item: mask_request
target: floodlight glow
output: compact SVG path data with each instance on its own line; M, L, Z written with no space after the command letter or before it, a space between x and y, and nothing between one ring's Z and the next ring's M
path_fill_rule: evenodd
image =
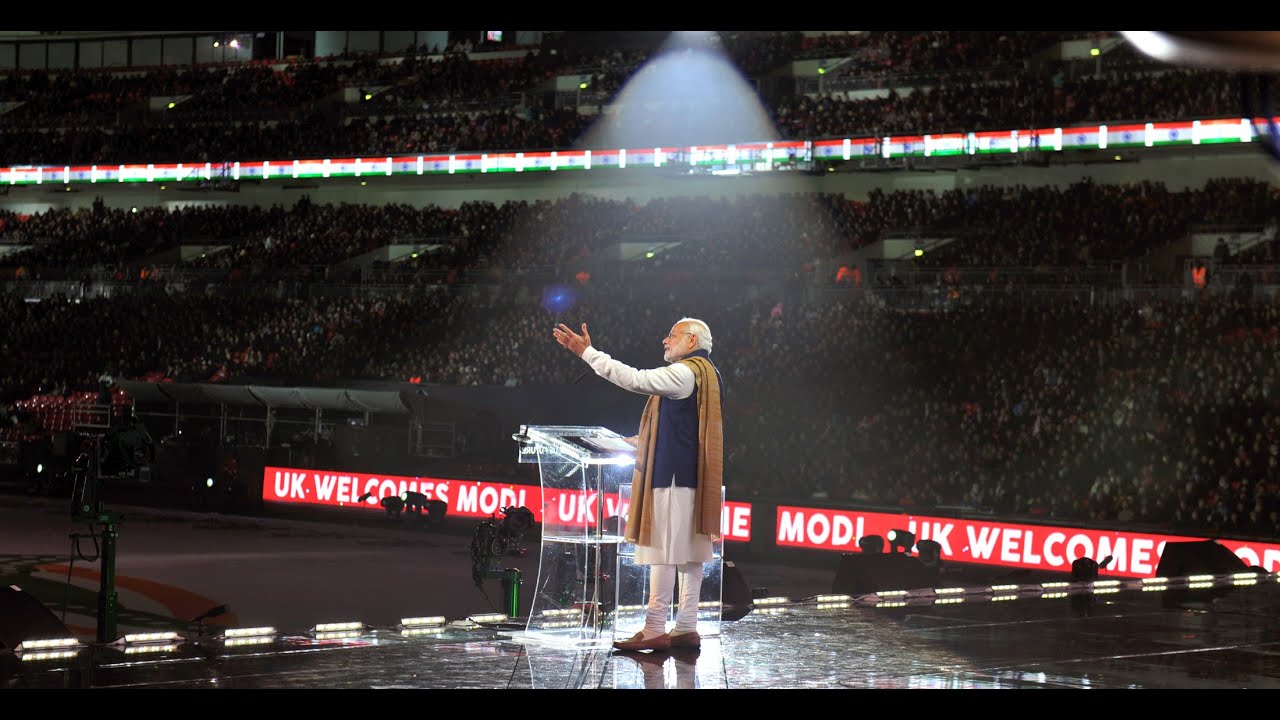
M237 637L228 638L223 642L224 647L237 647L269 644L273 642L274 638L268 635L258 635L260 636Z
M19 652L30 650L73 647L79 645L79 640L73 637L66 638L56 638L32 640L25 640L18 644L15 650Z
M272 635L277 632L276 628L269 626L262 627L236 628L227 629L224 633L224 637L230 638L249 637L253 637L267 635Z
M76 657L78 650L50 650L31 653L23 653L21 658L23 662L29 662L51 660L68 659Z
M541 614L547 617L561 617L575 615L579 615L582 613L582 609L578 608L564 608L562 609L551 609L543 610Z
M430 627L407 627L401 630L401 635L408 637L418 637L442 634L447 629L442 626L432 626Z
M312 630L316 632L325 632L351 630L363 629L365 625L361 622L353 621L347 622L338 622L317 624Z
M154 632L144 633L126 634L122 640L126 643L145 643L179 639L178 633L172 631L165 631L161 632Z
M319 632L315 634L316 639L321 640L350 639L360 637L360 631L354 630L347 630L345 631Z
M446 624L447 620L444 616L424 616L422 617L416 617L402 618L400 622L402 626L406 627L429 626L438 626Z
M500 613L485 613L468 616L467 619L476 624L493 623L505 622L509 619L508 615Z
M177 645L171 644L151 644L131 645L126 647L124 651L126 655L135 654L159 653L176 651Z

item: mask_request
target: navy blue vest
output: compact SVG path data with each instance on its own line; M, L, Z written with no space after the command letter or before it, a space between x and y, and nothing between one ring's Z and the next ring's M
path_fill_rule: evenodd
M658 413L658 429L656 441L653 480L655 488L675 486L697 488L697 475L699 424L698 413L698 390L697 387L689 397L683 399L659 398ZM685 357L697 356L709 359L706 350L696 350ZM717 378L720 383L722 402L723 398L723 383L717 367Z

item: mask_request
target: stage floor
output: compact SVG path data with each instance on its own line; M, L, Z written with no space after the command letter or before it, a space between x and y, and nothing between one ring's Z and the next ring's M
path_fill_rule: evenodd
M67 535L52 519L59 508L0 501L0 528L11 579L22 558L38 558L24 583L83 640L71 657L30 660L27 652L0 651L0 688L451 689L767 689L1280 688L1280 584L1276 575L1210 576L1197 587L1180 578L1161 590L1132 579L1103 587L1080 583L1046 587L1037 581L994 590L988 584L961 585L954 594L928 589L904 597L822 597L830 573L772 588L778 604L758 603L744 618L722 624L719 638L706 638L699 652L616 654L606 646L575 651L523 635L518 624L468 624L449 612L447 625L418 634L405 632L399 619L410 614L386 596L410 572L394 554L382 566L367 556L370 537L364 530L303 532L307 544L323 561L299 555L292 535L275 527L272 543L262 543L264 522L220 520L215 532L220 544L200 553L184 546L210 518L130 519L121 533L121 634L164 625L146 621L144 581L181 588L190 607L231 596L233 611L150 647L93 642L83 598L65 601L68 586L82 596L91 588L82 563L48 554L50 538ZM467 592L464 568L454 568L459 540L435 536L413 550L447 558L423 580L443 596ZM239 645L222 636L227 627L273 625L277 632ZM361 625L347 636L319 637L315 623L358 619ZM163 603L172 617L185 616L173 593ZM356 559L373 567L368 576L349 571ZM59 586L52 580L69 574L79 585Z

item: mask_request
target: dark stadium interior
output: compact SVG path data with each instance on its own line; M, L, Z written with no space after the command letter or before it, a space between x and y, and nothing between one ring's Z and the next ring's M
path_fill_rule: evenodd
M1280 51L1245 35L1098 31L354 31L0 32L0 580L0 687L453 688L1275 688L1280 560L1280 196L1272 82ZM525 425L594 426L633 435L645 400L596 376L554 342L552 327L588 323L595 346L638 368L658 366L663 335L678 317L704 318L714 329L725 402L725 499L744 522L724 539L724 559L751 608L692 658L638 658L524 645L507 635L520 621L454 625L427 638L402 634L398 620L417 610L459 620L499 605L500 583L473 584L467 548L488 510L478 493L537 492L542 478L512 439ZM920 595L888 604L869 584L831 601L867 534L909 525L922 542L902 553L928 563L926 540L943 540L939 584L971 588L964 603ZM1165 592L1147 592L1159 560L1134 548L1186 540L1220 542L1228 562L1184 563ZM180 640L156 661L134 662L100 624L118 611L121 632L180 630ZM15 648L44 626L80 637L83 653L30 663ZM232 651L219 633L239 622L277 625L281 634L250 652ZM1082 578L1072 539L1055 565L1031 537L1090 537L1094 577ZM360 488L349 501L289 494L303 473ZM427 494L422 515L385 504L378 477ZM967 555L986 528L1022 543L1017 553ZM358 635L329 643L312 629L329 618L364 620ZM120 608L96 605L114 570L122 590ZM519 570L538 576L537 537L531 534Z

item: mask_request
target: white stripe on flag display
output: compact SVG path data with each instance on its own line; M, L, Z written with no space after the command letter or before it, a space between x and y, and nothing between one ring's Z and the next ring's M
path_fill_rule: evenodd
M924 156L924 140L923 136L900 136L891 138L891 147L890 156L894 157L901 156Z
M1091 127L1067 128L1062 129L1063 147L1070 149L1096 149L1099 145L1100 132L1098 126Z
M619 162L619 149L596 151L590 155L590 161L587 167L617 167ZM643 151L636 150L631 159L634 162L637 156L643 156Z
M1146 129L1145 125L1126 124L1109 127L1107 131L1107 145L1131 146L1140 145L1145 144L1145 139Z
M820 159L832 159L836 158L849 159L849 153L852 143L851 139L847 138L839 140L830 140L816 141L814 144L814 157Z
M947 134L943 135L924 135L926 146L926 156L935 155L940 156L952 156L964 154L966 146L965 136L961 134Z
M1191 144L1193 135L1192 123L1181 122L1177 123L1147 123L1146 146L1151 147L1178 144Z
M634 150L627 150L627 165L634 165L638 168L657 168L659 164L654 162L654 156L659 151L653 147L638 147Z
M596 164L608 167L663 167L676 160L698 166L759 168L799 160L846 160L879 156L883 158L1020 152L1024 150L1105 149L1109 147L1151 147L1251 142L1272 132L1266 118L1219 118L1189 121L1145 122L1065 128L1022 129L873 138L844 138L813 141L764 141L708 146L603 150L594 155ZM523 172L527 170L591 169L593 151L514 152L488 153L386 156L371 161L361 158L264 160L247 163L228 161L213 169L213 163L139 163L110 166L0 167L0 183L8 185L58 183L150 183L221 178L260 180L284 177L360 177L370 174L390 176L435 173Z
M1016 151L1011 134L1007 132L984 132L974 134L973 142L976 153L981 154Z

